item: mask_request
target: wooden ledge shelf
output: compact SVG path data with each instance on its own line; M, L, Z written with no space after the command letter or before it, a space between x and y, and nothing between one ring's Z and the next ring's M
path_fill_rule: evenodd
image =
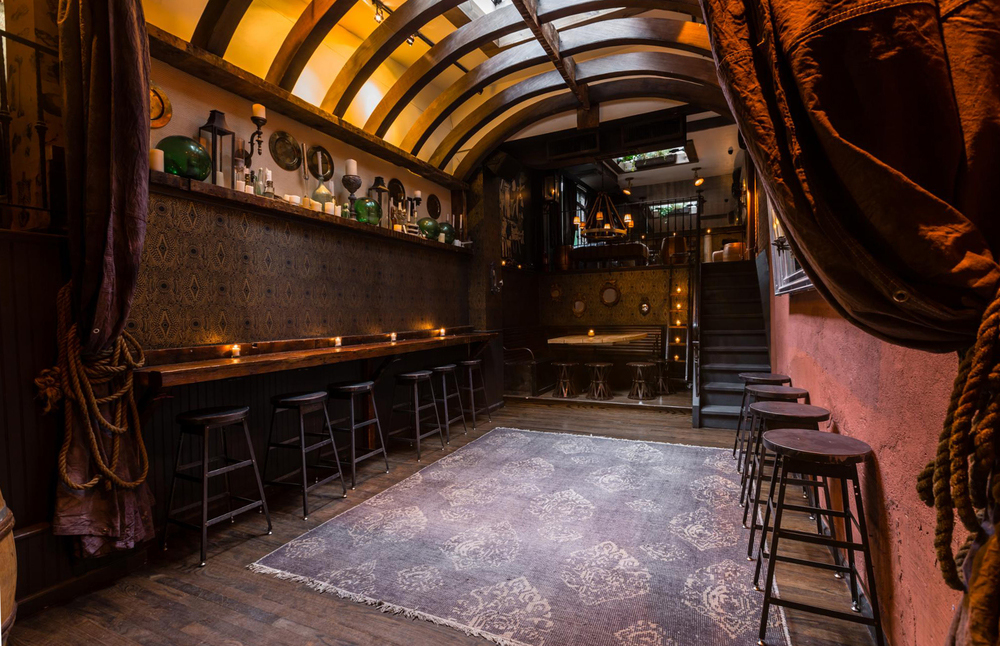
M408 234L361 223L351 218L339 217L315 211L277 199L266 198L215 185L209 182L193 180L158 171L150 170L150 193L186 197L190 199L239 208L277 217L320 226L348 229L359 234L377 237L420 246L427 249L469 257L473 254L472 250Z

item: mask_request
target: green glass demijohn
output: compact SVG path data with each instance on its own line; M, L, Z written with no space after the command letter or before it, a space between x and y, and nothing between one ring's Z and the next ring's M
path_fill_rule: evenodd
M359 222L366 223L373 225L378 225L381 219L381 207L375 200L368 198L359 198L354 202L355 217Z
M439 222L439 233L445 233L445 242L448 244L452 244L454 241L456 236L456 232L454 228L451 223L445 222Z
M203 181L210 176L212 169L212 160L207 150L198 142L190 137L175 135L162 138L156 147L164 152L164 171L182 177Z
M432 218L428 217L424 217L417 222L418 227L422 233L427 239L436 240L440 231L440 226L438 222Z

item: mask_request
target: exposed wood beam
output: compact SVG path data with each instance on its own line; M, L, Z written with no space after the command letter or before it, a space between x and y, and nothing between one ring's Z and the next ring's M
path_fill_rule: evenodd
M726 106L718 81L714 63L710 60L660 51L656 52L633 52L608 56L581 62L578 66L578 79L583 83L593 83L625 76L654 76L679 80L712 88L717 91L716 107ZM502 90L479 106L454 127L439 145L429 160L432 165L443 169L461 146L494 119L511 108L530 99L558 90L562 84L561 77L555 70L522 81ZM676 99L683 101L684 97L680 96Z
M266 75L266 80L288 91L292 91L305 66L328 34L351 8L356 4L358 0L311 0L284 39Z
M490 153L508 138L539 119L575 110L578 106L576 98L571 92L543 99L516 112L488 132L463 158L456 171L455 176L467 181ZM591 99L596 103L633 98L660 98L673 99L686 94L688 103L705 106L710 110L718 109L707 106L716 102L717 90L684 82L658 78L629 78L595 85L590 88Z
M552 23L543 24L539 21L536 0L511 0L513 5L517 8L525 24L546 53L567 86L576 97L585 110L589 110L590 102L586 86L577 82L575 64L571 57L562 57L559 33Z
M193 44L213 54L221 57L225 55L227 49L241 21L253 0L209 0L200 17L191 40Z
M711 53L706 26L696 23L669 19L633 17L606 21L564 30L560 35L564 54L568 56L607 47L626 45L646 45L686 51L708 57ZM455 82L435 99L413 124L400 146L416 155L427 140L452 112L480 90L506 76L548 61L548 56L537 42L529 42L507 50L485 61Z
M469 188L465 183L394 146L268 82L153 25L147 24L151 56L204 81L251 101L260 103L275 111L357 148L425 178L446 188L462 190ZM236 125L231 119L229 125Z

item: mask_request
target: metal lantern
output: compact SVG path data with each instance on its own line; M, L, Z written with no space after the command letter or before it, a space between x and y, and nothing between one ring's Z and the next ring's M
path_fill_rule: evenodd
M388 214L388 206L385 202L386 196L389 190L382 176L375 176L373 184L367 191L368 197L375 200L379 205L383 217Z
M610 241L624 239L627 235L627 226L618 213L607 193L601 191L597 196L584 225L583 234L590 242L603 241Z
M223 170L222 163L222 153L225 137L229 137L230 158L231 163L235 163L236 155L234 131L228 129L224 112L217 110L211 110L207 123L199 128L199 137L206 140L213 165L212 181L217 185L224 185L224 180L220 179L220 174Z

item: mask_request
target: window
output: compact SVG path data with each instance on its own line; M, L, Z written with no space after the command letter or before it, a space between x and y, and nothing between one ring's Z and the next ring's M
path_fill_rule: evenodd
M793 293L813 288L812 283L793 254L791 250L782 227L776 216L776 212L768 199L767 206L770 225L770 233L772 248L772 272L774 280L774 294L780 295Z

